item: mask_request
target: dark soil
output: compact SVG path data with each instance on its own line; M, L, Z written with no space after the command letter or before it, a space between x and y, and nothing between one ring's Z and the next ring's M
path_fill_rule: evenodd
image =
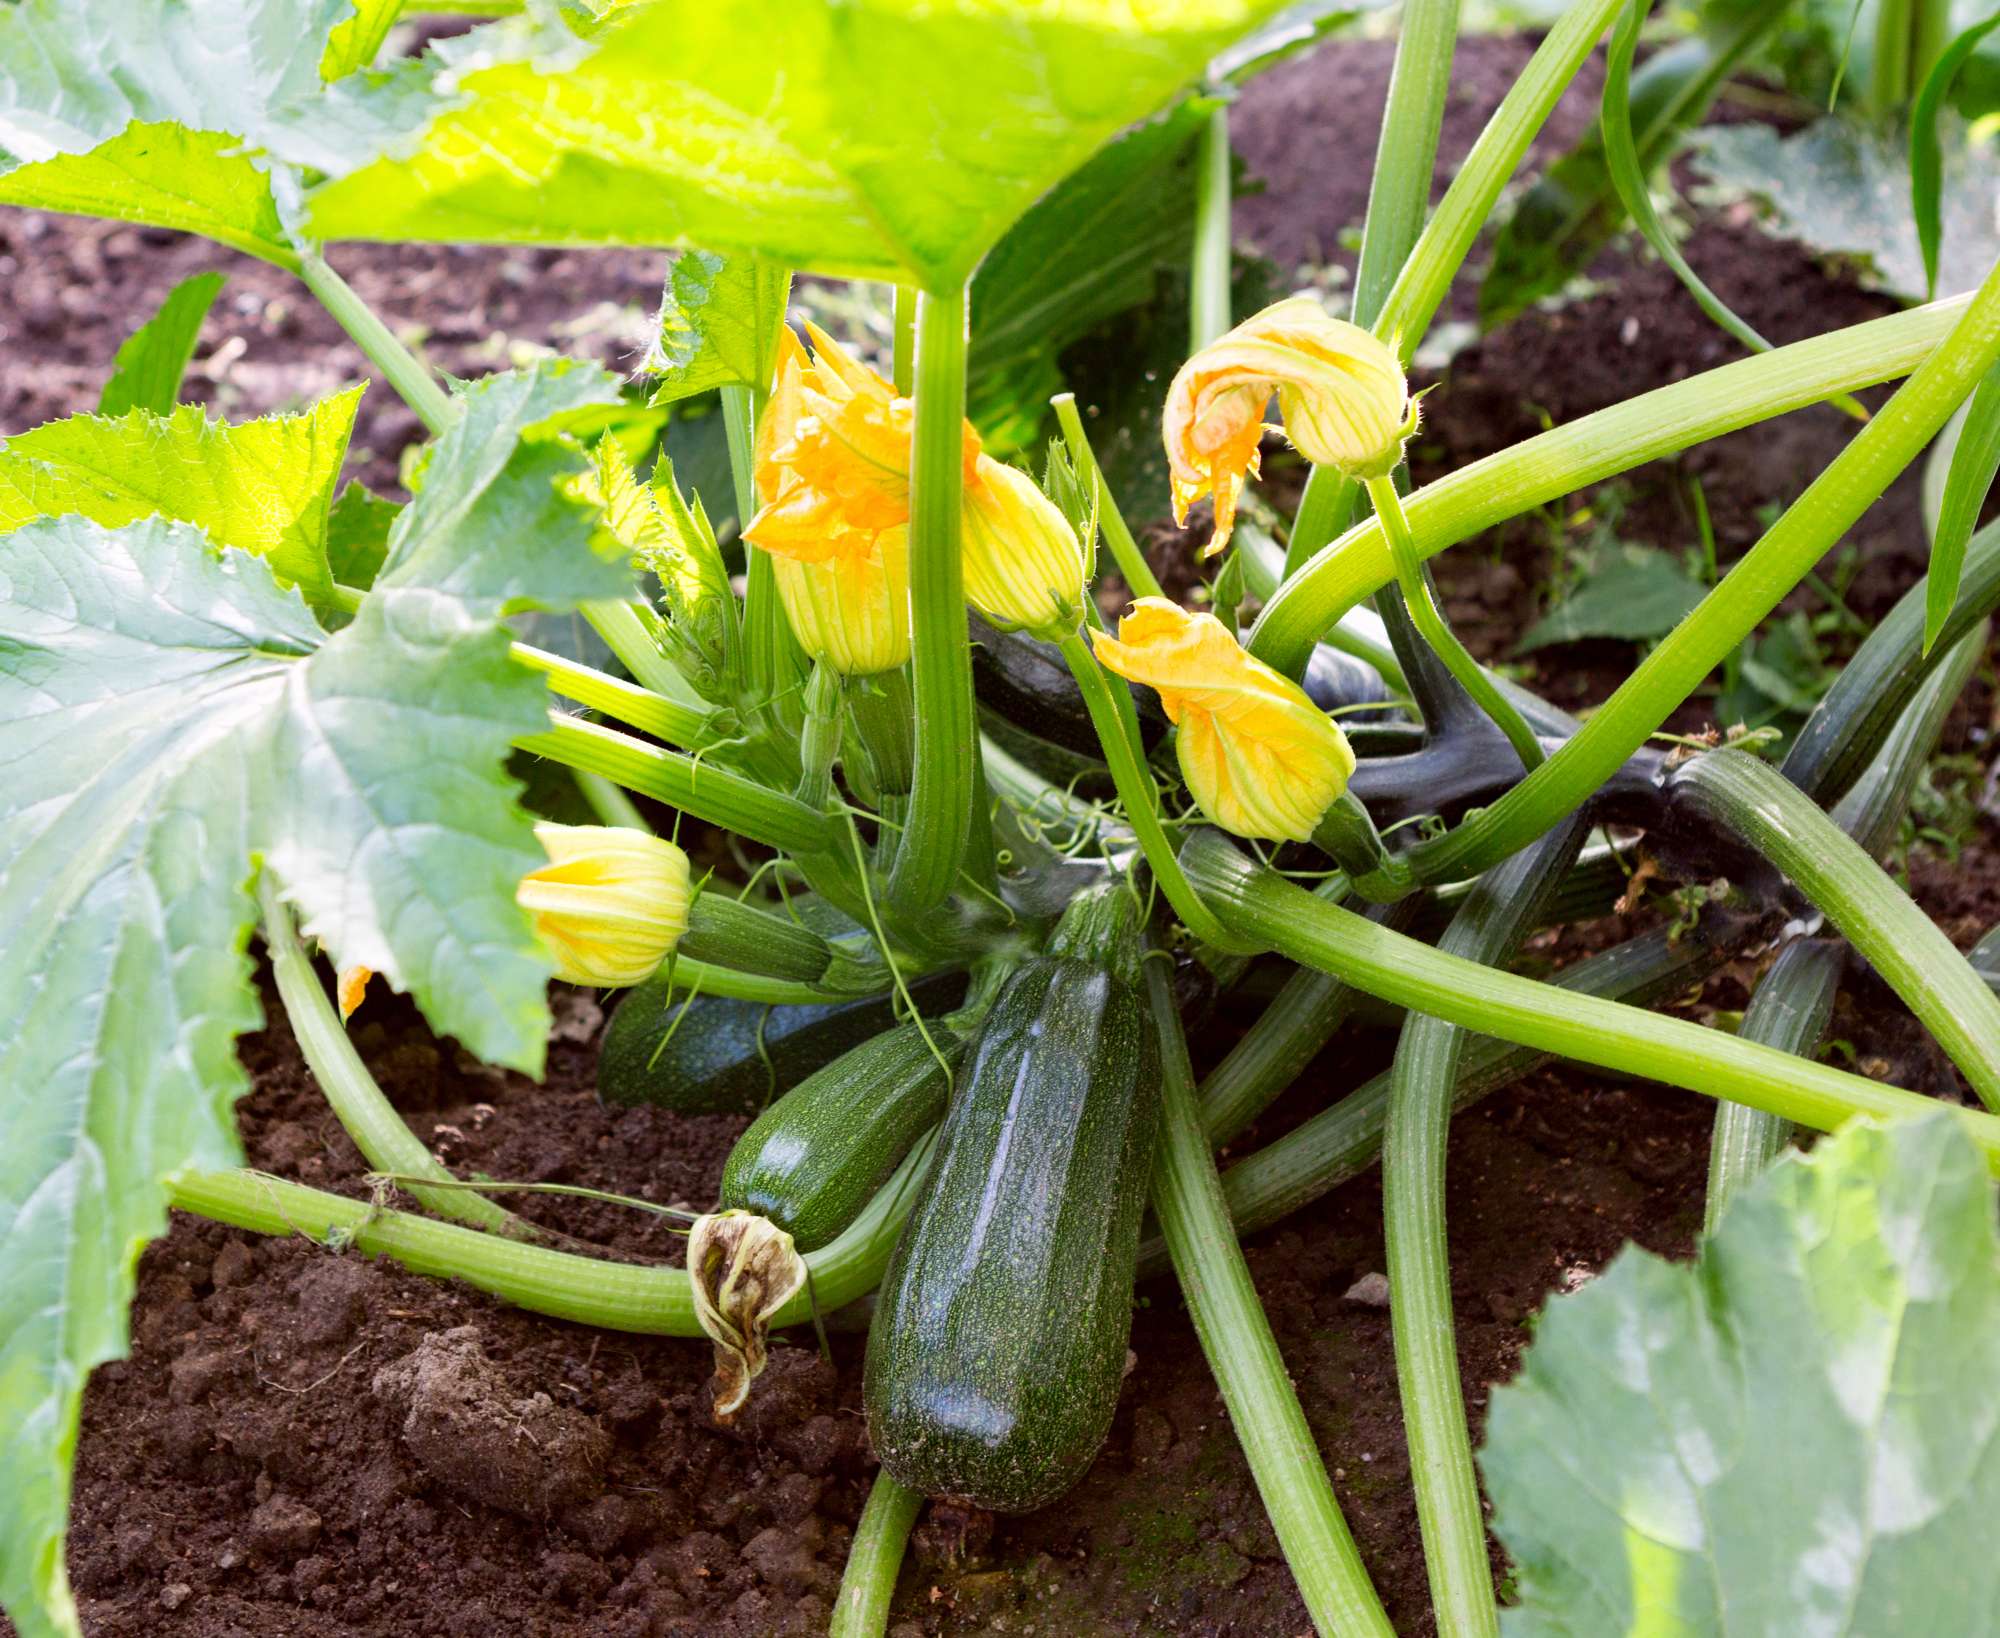
M781 1345L738 1428L710 1426L706 1344L599 1333L506 1309L477 1293L295 1240L269 1241L180 1217L142 1261L131 1359L99 1371L86 1397L70 1564L91 1634L391 1638L434 1634L721 1638L821 1632L873 1469L859 1411L859 1339L836 1334L831 1365L808 1347ZM896 1634L1196 1634L1288 1638L1309 1630L1175 1290L1163 1281L1142 1292L1130 1385L1107 1447L1083 1485L1054 1509L1016 1521L929 1510L899 1588ZM1710 1105L1689 1094L1550 1069L1493 1098L1454 1127L1449 1184L1460 1355L1473 1414L1513 1369L1544 1297L1591 1278L1627 1241L1686 1255L1700 1218ZM13 431L90 404L123 331L187 272L226 263L232 278L199 349L201 393L234 416L303 402L362 372L345 338L284 274L168 234L10 213L0 220L2 427ZM359 1047L415 1129L454 1167L517 1180L566 1181L702 1208L741 1121L600 1109L590 1087L598 1008L585 996L559 991L558 1036L544 1086L480 1067L431 1039L406 1003L376 998L355 1019ZM1378 1183L1368 1176L1250 1245L1249 1260L1366 1562L1400 1632L1431 1632L1385 1311L1345 1295L1383 1264ZM1731 355L1662 269L1610 253L1615 289L1518 323L1461 354L1430 405L1420 478ZM376 249L339 253L354 284L456 374L504 366L517 348L553 343L629 366L661 280L659 255ZM1334 45L1251 86L1233 115L1238 146L1269 187L1240 206L1244 238L1286 262L1341 258L1341 233L1360 222L1387 49ZM1726 555L1754 538L1759 506L1793 497L1851 433L1852 422L1818 409L1719 442L1629 482L1628 537L1691 544L1682 474L1701 476ZM1881 305L1736 221L1705 221L1689 256L1752 322L1780 341L1873 315ZM365 1165L321 1101L280 1018L242 1049L256 1084L240 1115L251 1164L354 1193ZM1501 657L1532 618L1552 536L1524 522L1439 564L1454 618L1480 652ZM1869 1074L1947 1093L1957 1084L1901 1009L1864 977L1845 996L1834 1027ZM1956 862L1919 852L1911 866L1920 898L1961 944L2000 918L2000 868L1982 820ZM1902 486L1857 530L1856 610L1876 614L1911 578L1921 536ZM677 1243L659 1219L572 1198L522 1197L528 1216L632 1255L672 1259ZM1355 1034L1335 1044L1238 1148L1250 1148L1382 1066L1390 1038ZM1442 165L1454 164L1528 51L1519 41L1466 41ZM1569 705L1600 698L1632 665L1629 646L1580 644L1539 655L1538 683ZM379 385L362 412L354 470L386 488L415 422ZM1695 1016L1743 1005L1749 960L1685 1004ZM1614 922L1531 952L1542 967L1628 930ZM1557 115L1555 148L1588 123L1596 85L1585 82ZM1204 1057L1218 1057L1247 1019L1232 1016L1206 1033ZM1947 750L1985 736L1984 711L1954 722Z

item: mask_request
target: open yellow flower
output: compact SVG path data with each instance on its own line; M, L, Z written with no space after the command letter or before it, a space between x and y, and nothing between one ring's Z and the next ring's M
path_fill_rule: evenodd
M1121 621L1118 637L1092 632L1098 660L1120 676L1156 688L1169 719L1178 725L1177 752L1184 780L1202 811L1216 824L1242 837L1281 841L1305 841L1345 788L1356 761L1343 733L1294 682L1248 654L1219 620L1207 613L1190 613L1164 598L1141 598Z
M908 534L914 404L817 328L808 324L812 355L787 328L782 334L778 376L758 428L753 467L760 508L745 531L746 538L772 558L778 592L795 636L808 654L848 676L893 669L909 659ZM980 442L968 423L964 430L964 467L968 485L975 479Z
M635 985L650 976L676 946L687 925L691 894L689 863L682 849L664 839L634 828L541 823L534 828L550 863L526 874L517 891L518 902L531 912L535 929L556 960L556 975L573 984L607 987Z
M1267 307L1195 354L1179 370L1168 393L1163 423L1176 521L1184 524L1191 504L1205 495L1213 495L1215 523L1204 557L1223 549L1232 530L1237 502L1248 476L1256 476L1266 407L1275 392L1289 440L1308 458L1359 479L1382 475L1398 465L1404 443L1415 429L1415 411L1396 352L1363 328L1330 317L1313 297L1296 296Z
M966 598L985 616L998 624L1042 634L1072 635L1081 619L1088 570L1084 547L1068 518L1028 474L983 455L978 460L975 482L965 491L962 519L962 555Z

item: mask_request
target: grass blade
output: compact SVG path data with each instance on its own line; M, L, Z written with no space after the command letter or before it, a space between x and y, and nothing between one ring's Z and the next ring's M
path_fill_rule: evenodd
M1933 541L1926 590L1924 654L1929 653L1944 628L1957 598L1967 546L1983 502L2000 467L2000 366L1993 367L1974 391L1949 465Z

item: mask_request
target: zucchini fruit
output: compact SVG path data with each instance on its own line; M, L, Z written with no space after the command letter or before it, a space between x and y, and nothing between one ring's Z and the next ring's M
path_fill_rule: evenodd
M599 1098L610 1105L653 1105L684 1114L755 1114L825 1064L896 1025L894 996L820 1004L776 1005L717 997L687 997L670 989L666 968L628 992L611 1019L600 1048L597 1079ZM953 971L911 982L910 993L920 1013L928 1017L956 1007L965 992L965 975Z
M979 706L1031 740L1064 751L1090 765L1102 766L1102 751L1083 696L1058 647L1024 633L1001 631L970 615L974 687ZM1132 696L1148 754L1165 738L1170 726L1154 691L1126 683Z
M945 1120L929 1178L885 1275L867 1349L865 1399L872 1445L885 1468L906 1487L998 1512L1032 1511L1066 1492L1089 1467L1111 1423L1125 1364L1137 1247L1158 1112L1158 1048L1139 983L1138 907L1127 886L1115 883L1079 894L1047 950L1014 973L991 1006Z
M942 1019L922 1028L909 1022L854 1047L817 1070L768 1107L741 1135L724 1168L718 1209L740 1209L761 1214L792 1235L797 1250L808 1253L827 1244L852 1222L919 1138L945 1113L950 1068L955 1069L967 1043Z

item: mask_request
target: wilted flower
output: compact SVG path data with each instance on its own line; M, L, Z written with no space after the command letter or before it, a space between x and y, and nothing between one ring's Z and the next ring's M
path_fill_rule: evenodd
M978 460L975 481L965 491L962 519L963 570L966 598L983 614L999 624L1042 633L1073 633L1081 618L1088 568L1083 545L1066 515L1026 473L982 455Z
M1191 504L1206 494L1214 497L1215 527L1204 555L1213 555L1227 544L1245 477L1256 475L1264 412L1275 392L1289 440L1308 458L1359 479L1383 475L1399 464L1403 444L1415 429L1416 414L1396 352L1366 330L1328 315L1314 298L1299 295L1267 307L1192 356L1177 373L1168 395L1163 422L1176 521L1184 523Z
M346 1020L365 1000L368 987L374 975L373 970L364 965L356 964L338 969L336 977L336 997L341 1019Z
M1309 838L1352 774L1356 761L1343 733L1294 682L1248 654L1214 615L1188 612L1164 598L1141 598L1121 622L1117 638L1092 632L1098 659L1118 675L1156 688L1169 719L1178 725L1177 751L1184 780L1202 811L1216 824L1242 837L1298 842Z
M772 1319L805 1284L809 1272L790 1235L763 1217L735 1208L699 1217L690 1229L686 1258L697 1320L714 1345L715 1373L714 1419L726 1425L746 1402L753 1382L766 1366L768 1329Z
M535 929L555 958L557 976L574 984L609 987L635 985L651 975L673 950L687 926L691 893L688 857L676 845L644 831L626 827L581 826L541 823L534 830L551 862L525 875L517 891L518 902L532 914Z

